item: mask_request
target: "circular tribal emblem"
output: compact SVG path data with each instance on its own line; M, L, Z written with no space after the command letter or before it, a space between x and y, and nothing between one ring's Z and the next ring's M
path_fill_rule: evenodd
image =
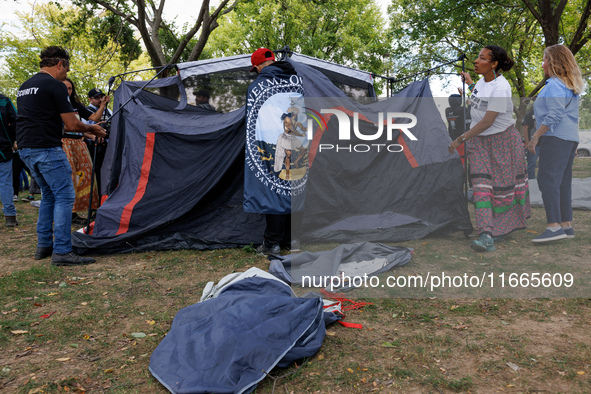
M306 117L303 113L304 104L302 79L295 75L288 80L271 79L261 82L252 91L247 100L248 108L246 122L246 164L259 181L272 192L279 195L292 196L298 195L303 192L307 178L307 171L308 161L306 131Z

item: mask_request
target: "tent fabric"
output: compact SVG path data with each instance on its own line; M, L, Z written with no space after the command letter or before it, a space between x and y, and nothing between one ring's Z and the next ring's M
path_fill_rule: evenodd
M347 276L374 276L409 263L412 258L412 248L394 247L377 243L365 242L350 244L343 244L329 251L311 252L306 252L284 256L271 260L268 272L289 283L302 285L302 276L318 279L312 283L320 283L322 278L338 276L342 273ZM327 289L331 291L342 291L351 290L352 286L345 286L339 289ZM361 271L356 269L361 267Z
M252 267L244 272L235 272L227 275L216 284L213 282L208 282L203 290L200 302L213 298L215 298L227 287L238 281L251 277L256 277L274 280L282 280L275 276L256 267Z
M349 118L351 139L344 144L340 139L340 122L337 116L324 115L328 127L324 131L315 133L310 149L310 170L305 194L301 198L306 199L302 228L303 240L309 242L351 243L364 241L381 242L392 242L419 239L435 232L473 231L465 197L462 190L463 169L457 153L449 154L448 149L450 139L445 125L432 97L428 82L424 80L410 85L396 96L386 100L365 105L340 99L323 100L316 106L323 105L327 108L340 108ZM359 114L358 127L361 133L368 135L374 134L380 114L395 113L416 115L417 124L411 129L416 141L399 130L394 130L392 140L388 140L386 131L377 139L369 142L356 137L353 129L355 113ZM375 147L372 152L362 153L347 150L347 146L369 146L370 143L385 146L398 143L404 150L398 153L389 152L383 147L378 154ZM345 146L340 149L321 150L321 146ZM306 105L315 106L313 100L307 100ZM409 123L400 119L399 123Z
M582 179L576 178L572 178L572 209L591 210L591 177ZM529 183L530 203L532 207L543 207L543 202L540 190L536 179L530 179Z
M293 53L289 59L321 71L325 74L330 74L329 78L334 82L338 84L342 84L369 89L375 94L373 90L373 78L371 73L350 68L345 66L304 55ZM223 72L235 70L248 70L252 67L251 62L251 55L237 55L220 59L208 59L178 64L177 66L182 79L210 74L218 72Z
M154 351L150 360L150 371L171 393L249 393L275 367L286 367L294 361L314 355L322 344L326 332L323 317L323 304L320 298L292 298L289 286L276 280L257 277L249 277L225 287L218 296L180 310L174 318L171 329Z
M186 249L210 249L232 247L259 242L264 228L264 219L259 215L245 213L242 208L242 199L244 156L244 111L234 111L225 115L193 107L182 110L174 110L178 102L144 91L129 102L119 113L113 122L106 162L111 164L103 174L116 186L97 213L93 235L77 233L73 234L73 246L78 253L118 253L147 250ZM124 82L115 93L115 109L134 95L134 86ZM167 80L172 86L177 84L174 77Z

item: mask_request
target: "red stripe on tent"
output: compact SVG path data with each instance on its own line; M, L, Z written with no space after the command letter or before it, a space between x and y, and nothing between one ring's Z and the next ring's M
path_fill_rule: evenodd
M309 155L309 168L311 168L319 147L321 138L325 131L328 131L328 128L321 130L319 126L314 135L314 137L310 146ZM407 145L402 136L401 132L399 136L397 142L402 146L405 156L413 168L417 168L418 164L414 156L410 151ZM354 112L347 109L341 106L333 108L342 111L352 117L354 116ZM327 117L321 116L326 125L333 114L329 114L324 115ZM372 122L362 114L359 114L359 119ZM384 125L386 125L387 120L384 120Z
M403 133L400 133L397 140L398 144L399 144L403 147L403 151L405 155L411 166L411 167L416 168L418 167L418 164L412 153L408 147L403 137Z
M136 192L133 198L124 208L121 217L119 228L116 235L123 234L128 231L132 213L134 207L142 198L145 193L151 167L153 156L155 137L155 133L147 133L146 138L146 142L143 160L140 177L136 191Z

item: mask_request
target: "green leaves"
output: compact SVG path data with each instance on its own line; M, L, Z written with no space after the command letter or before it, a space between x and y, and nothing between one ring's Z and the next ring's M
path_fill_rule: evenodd
M213 57L250 53L260 47L267 47L273 50L280 49L287 45L292 51L380 74L384 71L383 63L386 44L386 35L384 23L379 7L374 0L337 0L333 1L291 0L252 0L240 2L234 11L220 19L220 27L213 32L208 44Z

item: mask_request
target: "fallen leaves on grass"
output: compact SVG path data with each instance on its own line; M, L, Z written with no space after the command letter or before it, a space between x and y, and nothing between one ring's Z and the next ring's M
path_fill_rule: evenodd
M69 357L65 357L63 358L57 358L56 361L65 362L71 360L71 358Z
M30 332L26 330L15 330L10 332L15 335L22 335Z
M135 338L145 338L147 335L145 333L141 332L136 332L138 333L131 333L131 336Z

